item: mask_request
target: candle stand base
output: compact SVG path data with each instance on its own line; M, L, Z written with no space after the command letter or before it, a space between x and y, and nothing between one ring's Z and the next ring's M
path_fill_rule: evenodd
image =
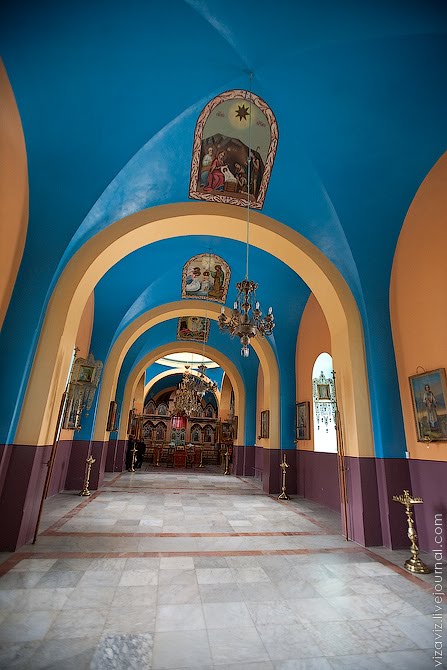
M411 557L404 563L404 567L409 571L416 574L427 574L431 573L431 569L421 561L421 559L417 557Z

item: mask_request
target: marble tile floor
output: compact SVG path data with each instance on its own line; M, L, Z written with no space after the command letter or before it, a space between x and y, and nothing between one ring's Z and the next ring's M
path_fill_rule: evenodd
M402 552L368 551L340 536L340 516L312 502L297 498L285 503L264 494L253 482L207 470L204 474L149 472L108 476L101 491L87 499L67 491L46 501L38 541L14 554L0 554L0 668L86 670L126 669L171 670L295 670L388 669L423 670L447 665L434 665L434 620L433 575L420 579L402 570Z

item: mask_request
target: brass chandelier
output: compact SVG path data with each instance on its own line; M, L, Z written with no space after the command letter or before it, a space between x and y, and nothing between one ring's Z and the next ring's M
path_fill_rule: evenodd
M248 187L247 200L247 221L246 228L247 232L246 251L246 271L244 279L236 284L237 294L230 318L225 313L223 305L218 320L219 329L223 332L228 332L231 337L239 336L241 344L241 354L244 358L249 356L251 338L255 337L259 334L264 337L272 334L275 325L272 307L269 307L267 314L264 318L256 297L257 283L249 279L249 274L248 270L249 262L250 203L252 153L251 148L251 135L252 101L250 92L249 103L249 133L247 167ZM253 75L250 72L250 83Z
M171 412L171 416L197 416L202 408L201 401L207 391L215 393L218 387L216 383L207 379L205 374L207 369L203 362L202 364L198 366L199 374L195 375L192 373L190 365L185 365L185 370L183 374L182 379L173 397L173 404Z
M191 373L189 365L185 365L185 370L178 388L175 393L173 399L172 416L194 416L198 414L201 407L200 399L197 393L194 375Z
M230 336L236 336L240 338L241 346L241 354L244 358L249 356L250 339L258 334L262 336L268 336L272 334L275 325L272 307L269 307L267 315L264 318L260 309L260 305L256 298L256 291L258 284L253 281L248 279L248 271L246 277L243 281L237 283L236 286L238 292L230 318L226 316L224 307L221 308L221 313L218 318L219 328L223 331L229 332Z
M216 383L209 380L206 378L207 366L202 362L198 367L199 375L194 378L196 389L196 394L202 399L207 391L214 393L217 391L218 387Z

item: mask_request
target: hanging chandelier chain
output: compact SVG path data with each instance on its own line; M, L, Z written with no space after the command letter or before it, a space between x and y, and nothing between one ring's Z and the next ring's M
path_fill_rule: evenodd
M248 280L249 274L249 254L250 232L250 206L251 184L251 171L252 165L251 142L252 118L252 85L253 73L250 71L249 76L250 83L249 90L249 110L248 147L247 170L247 211L246 234L246 266L245 279Z
M253 73L249 72L250 88L248 92L249 102L249 117L247 159L247 174L248 178L247 193L246 247L246 258L245 279L236 284L237 294L230 318L225 313L225 308L221 307L221 313L218 318L219 330L230 333L230 337L238 336L241 343L241 356L249 357L250 341L259 334L263 336L270 336L275 326L273 311L270 306L267 314L264 318L255 294L259 284L249 279L250 218L250 201L251 193L255 194L256 185L251 183L253 154L251 133L252 129L252 85Z
M174 395L172 415L179 416L185 415L187 416L196 415L199 411L201 404L194 387L193 376L189 370L190 366L185 364L185 370L178 388Z

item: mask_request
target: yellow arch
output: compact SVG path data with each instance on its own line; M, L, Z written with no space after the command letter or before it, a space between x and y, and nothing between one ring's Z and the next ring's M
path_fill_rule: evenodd
M1 101L0 110L0 235L2 242L0 246L0 266L2 270L0 277L0 327L1 329L7 311L22 258L25 245L28 223L29 195L27 158L25 141L19 112L13 92L3 62L0 57L0 97Z
M182 203L156 207L138 212L110 225L85 243L71 259L60 277L47 310L15 438L16 443L29 444L50 444L56 423L58 402L62 394L78 323L87 297L104 273L122 258L136 249L163 239L194 235L209 235L210 230L218 232L218 236L245 242L244 212L232 206L209 203ZM334 364L337 374L339 397L345 429L347 455L373 456L374 452L363 333L360 315L352 293L339 271L312 243L292 229L260 213L253 212L251 223L251 244L275 256L289 266L307 283L324 311L331 334ZM279 412L279 387L277 395L273 388L272 397L278 399L270 408L272 417ZM268 361L260 356L264 371L268 375Z
M130 408L138 382L146 368L168 351L171 353L176 353L184 350L184 343L180 342L173 342L158 347L149 353L139 361L137 366L131 371L125 385L122 408ZM228 375L233 385L235 396L235 407L237 407L241 418L240 425L242 426L240 434L244 435L245 417L245 391L242 378L235 365L225 356L215 349L207 346L207 350L214 360L227 369ZM118 439L126 440L127 421L121 421L120 425ZM201 353L202 349L199 343L195 347L195 343L190 342L187 347L194 353ZM122 411L122 417L126 416L128 412ZM103 399L104 406L108 400ZM95 425L98 426L98 420Z
M223 420L227 420L230 414L231 393L232 389L231 383L227 375L225 373L222 380L219 411L219 415Z
M94 429L94 440L107 440L107 435L105 431L109 402L114 399L121 366L127 352L139 336L145 331L163 321L190 314L192 309L197 316L205 316L216 320L220 312L220 306L206 301L192 300L185 301L181 300L155 308L143 314L132 322L118 337L109 354L104 370ZM253 341L253 346L268 379L269 403L272 415L271 420L270 443L264 446L272 445L277 447L280 443L279 404L279 374L275 356L266 339L259 338ZM236 394L236 380L240 377L237 369L227 357L220 352L208 346L207 351L220 366L225 369L228 374ZM184 343L176 342L170 345L163 345L157 349L160 357L168 352L173 353L184 350ZM190 342L187 347L194 353L202 354L203 348L201 344ZM123 416L131 406L131 398L128 406L123 401L122 410ZM245 403L240 402L238 408L241 417L245 409ZM246 397L242 381L239 390L240 397ZM243 423L239 423L238 435L243 435Z
M107 440L107 435L105 431L110 401L114 399L120 370L127 351L142 333L161 322L193 313L198 316L204 316L217 321L222 306L210 302L199 300L181 300L157 307L143 314L132 322L120 335L115 342L110 352L104 369L94 431L94 440ZM269 405L271 411L270 444L278 449L280 442L279 404L279 374L275 356L267 340L263 338L257 338L251 343L259 359L268 381ZM208 353L228 374L235 390L235 412L236 410L236 381L240 376L236 367L227 357L217 350L207 346ZM152 362L164 355L184 350L184 343L178 341L169 345L163 345L157 348L158 356ZM197 354L203 353L203 346L199 343L188 342L188 349ZM126 405L123 398L122 413L123 416L131 406L133 394ZM240 396L245 398L245 392L241 379L238 392ZM239 416L241 417L245 407L245 402L238 405ZM239 423L238 435L244 435L243 423Z
M147 383L145 385L143 393L143 400L147 395L147 394L152 387L161 379L177 374L182 374L182 368L172 368L162 372L155 376ZM221 391L217 390L214 392L218 402L220 401L220 392ZM198 377L198 373L194 370L189 371L194 375ZM211 379L205 375L204 377L207 382L211 382ZM165 351L164 356L169 355ZM185 348L183 346L183 351Z

